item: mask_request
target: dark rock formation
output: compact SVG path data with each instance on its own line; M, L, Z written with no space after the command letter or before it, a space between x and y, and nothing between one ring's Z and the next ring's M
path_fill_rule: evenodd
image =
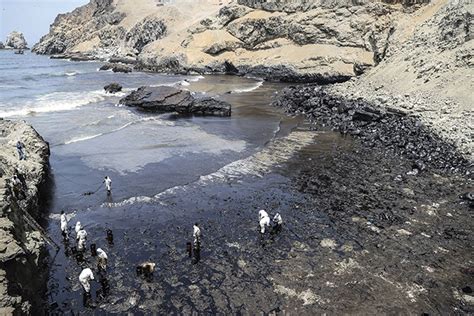
M5 46L8 47L16 49L23 49L27 48L27 43L22 33L21 32L13 31L8 35L6 39Z
M120 103L129 106L137 107L144 110L162 112L186 112L187 109L191 107L194 98L191 95L189 91L181 90L173 87L163 86L156 87L142 86L124 98L120 100Z
M231 116L231 105L224 101L208 97L208 98L195 99L192 104L189 110L190 113L203 115L226 116Z
M120 100L120 103L129 106L137 107L143 110L157 112L177 112L182 114L214 115L219 116L231 116L231 105L223 101L210 98L194 99L190 92L185 90L181 90L173 87L164 86L154 87L143 86L133 92L124 98Z
M5 44L4 46L3 42L0 41L0 49L5 49Z
M421 172L423 164L439 170L454 172L467 172L470 166L469 162L457 151L455 146L442 139L417 119L412 117L397 109L385 108L372 105L360 99L350 99L328 93L327 88L314 85L288 87L273 104L284 108L289 112L303 113L320 127L337 130L344 134L349 134L361 140L363 144L370 148L374 147L382 148L386 151L398 154L414 162L414 168Z
M128 66L123 64L113 63L108 63L98 68L101 70L111 70L114 72L118 72L127 73L132 72L132 68Z
M116 83L112 83L105 86L104 85L104 90L108 93L114 93L122 91L122 86L120 84Z
M1 156L0 161L0 310L2 314L8 315L12 314L17 315L44 314L42 303L42 296L46 289L46 282L47 272L42 264L46 254L45 244L40 232L34 224L35 219L40 218L40 194L48 176L49 164L49 146L33 128L25 123L0 120L0 130L3 141L0 145ZM15 148L16 141L20 139L24 143L27 156L26 160L19 161ZM20 178L20 183L15 184L12 180L14 173Z

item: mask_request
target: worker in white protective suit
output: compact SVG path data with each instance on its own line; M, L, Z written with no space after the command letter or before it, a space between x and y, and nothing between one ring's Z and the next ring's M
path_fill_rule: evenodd
M68 238L67 223L68 225L67 217L64 211L61 211L60 220L60 226L62 234L64 238Z
M87 232L82 228L78 231L76 240L77 238L78 245L77 247L79 251L84 251L86 246Z
M259 223L261 235L265 233L265 227L269 227L270 225L270 218L268 214L265 210L260 210L259 213Z
M94 280L94 276L92 271L90 268L86 268L82 270L79 276L79 280L84 289L84 290L86 293L90 293L90 280Z
M200 245L201 237L201 231L198 225L198 223L195 223L193 226L193 232L194 244L196 245Z
M281 215L278 213L277 212L273 218L273 233L279 233L277 232L281 231L283 221Z
M75 230L76 234L81 230L82 226L80 221L77 221L75 226Z
M111 193L111 188L112 180L109 178L111 177L105 176L103 183L105 183L106 188L107 192L107 195L110 195Z
M281 226L283 222L282 219L281 215L278 213L276 213L273 219L274 226L275 225Z
M98 262L97 265L99 270L105 271L107 267L107 263L108 257L104 250L103 250L100 248L98 248L97 251Z

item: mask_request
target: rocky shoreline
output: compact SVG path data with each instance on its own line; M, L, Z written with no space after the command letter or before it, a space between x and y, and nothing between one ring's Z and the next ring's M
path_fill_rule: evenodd
M469 160L470 153L460 153L456 146L440 136L428 126L424 124L416 117L410 115L402 109L393 107L389 104L383 106L372 104L361 98L355 99L332 93L332 87L311 85L293 86L285 89L273 104L284 109L289 113L304 114L311 121L320 127L338 131L355 137L361 141L363 145L369 148L376 148L384 150L389 155L396 154L412 161L412 172L417 173L424 171L428 166L443 172L447 171L472 176L473 168L472 161Z
M42 294L46 289L45 259L47 255L46 246L42 236L41 227L38 227L36 221L41 219L41 204L44 200L43 190L47 181L49 170L49 145L32 127L23 122L0 120L0 201L1 217L0 238L0 314L25 314L40 313L43 309ZM15 145L20 140L25 146L26 160L20 160ZM17 184L13 184L12 179L15 173L20 180Z

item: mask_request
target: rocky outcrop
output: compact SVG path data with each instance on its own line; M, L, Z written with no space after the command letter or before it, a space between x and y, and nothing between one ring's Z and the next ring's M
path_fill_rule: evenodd
M362 100L332 94L330 88L322 86L309 85L301 87L292 87L285 90L274 104L284 108L291 113L300 113L304 114L319 126L339 131L343 134L348 134L360 139L364 145L370 148L381 148L386 151L395 153L407 158L413 162L413 168L418 172L422 171L428 166L438 170L463 173L469 171L469 161L457 152L456 147L437 136L435 132L417 119L409 115L404 111L387 106L374 105Z
M46 287L46 272L43 261L46 254L44 241L35 221L40 215L40 200L41 189L48 177L49 161L49 146L32 127L23 122L15 122L0 120L0 281L0 314L40 314L44 313L41 300ZM18 139L25 145L26 160L19 160L15 146ZM16 174L19 180L15 182L12 178Z
M420 119L422 123L428 126L444 139L456 145L457 149L470 160L474 160L474 142L472 136L474 134L472 102L472 92L473 88L472 77L474 39L472 24L474 7L467 0L433 4L428 10L436 13L429 15L422 11L414 17L420 22L414 25L408 20L402 20L398 23L405 28L393 33L393 43L387 50L385 59L377 66L358 78L330 88L328 93L346 99L360 99L380 107L389 106L405 112Z
M5 49L5 44L4 46L3 42L0 41L0 49Z
M117 12L112 12L112 0L91 0L89 4L78 8L69 13L58 15L50 28L50 32L41 38L40 42L34 45L32 51L42 54L60 54L65 52L78 51L82 49L71 49L78 45L87 42L92 42L98 38L97 32L109 26L114 25L124 16Z
M126 65L117 63L107 63L102 66L98 69L101 70L105 71L107 70L111 70L114 72L118 72L127 73L132 72L132 68Z
M211 115L220 116L231 116L231 105L226 102L210 98L195 99L189 91L166 86L152 87L144 86L134 91L124 98L120 100L120 103L129 106L136 107L142 110L156 112L177 112L181 114Z
M104 90L108 93L116 93L122 91L122 86L120 84L116 83L112 83L105 86L104 85Z
M27 47L27 43L25 39L23 34L21 32L13 31L7 37L5 42L5 46L10 48L17 49L26 49Z
M231 116L231 105L224 101L209 97L203 98L195 99L187 113L190 113L198 115L204 115L225 116Z
M126 43L138 53L142 51L143 47L148 44L163 37L166 32L166 26L162 20L155 18L147 17L132 27L130 31L125 36Z
M98 11L97 0L68 14L57 18L50 31L34 48L37 53L78 52L91 54L99 58L112 57L134 57L139 61L137 68L143 70L185 73L197 72L201 73L218 72L228 73L230 64L234 74L260 76L273 80L312 81L323 83L339 82L360 74L377 64L385 58L399 15L405 14L402 7L394 4L420 3L424 1L393 1L389 4L382 1L333 1L329 0L313 1L257 1L245 0L234 2L224 0L222 6L201 2L176 1L162 6L140 3L137 8L127 1L106 4Z
M302 112L320 123L353 135L357 135L371 146L382 146L406 156L415 161L420 160L439 169L452 170L467 170L469 165L466 161L473 161L474 142L473 141L472 80L464 80L472 76L472 66L473 34L471 25L474 7L463 1L445 3L440 2L414 16L419 24L410 24L408 20L400 20L405 28L393 33L392 44L386 51L386 56L377 66L358 77L343 83L321 88L313 86L307 87L296 87L289 92L291 101L282 101L281 105L290 109Z

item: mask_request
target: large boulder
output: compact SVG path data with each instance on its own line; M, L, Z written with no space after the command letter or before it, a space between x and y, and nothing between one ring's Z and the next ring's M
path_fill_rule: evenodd
M211 98L207 98L195 99L189 91L180 89L173 87L164 86L154 87L144 86L134 91L124 98L120 100L120 104L136 107L143 110L157 112L177 112L181 114L213 115L216 116L231 116L231 106L229 103Z
M4 49L5 48L5 44L4 46L3 42L0 41L0 49Z
M215 98L205 97L207 98L195 99L190 109L190 113L195 114L205 115L222 116L231 116L231 104L221 100L213 99Z
M137 107L144 110L162 112L186 112L191 106L194 100L189 91L177 89L173 87L163 86L156 87L142 86L124 98L120 100L120 103L129 106Z
M22 33L21 32L13 31L7 37L5 44L5 46L10 47L16 49L23 49L27 48L27 43Z
M104 85L104 90L108 93L114 93L122 91L122 86L120 84L116 83L112 83L105 86Z

